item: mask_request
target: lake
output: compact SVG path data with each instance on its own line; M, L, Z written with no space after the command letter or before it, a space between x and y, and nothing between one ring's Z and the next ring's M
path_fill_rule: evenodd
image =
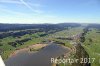
M63 47L60 45L59 45L52 43L53 44L49 44L49 45L42 49L37 52L30 53L26 51L21 52L19 53L15 56L8 58L5 62L6 66L51 66L52 65L51 62L51 58L54 58L60 56L65 53L69 51L68 49Z

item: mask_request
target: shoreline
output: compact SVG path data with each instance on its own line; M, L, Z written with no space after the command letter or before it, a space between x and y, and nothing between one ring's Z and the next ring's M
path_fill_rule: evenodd
M47 46L49 44L33 44L33 45L25 47L26 48L17 49L11 53L9 57L11 57L15 56L19 53L23 51L26 51L30 53L34 52L43 48ZM30 49L36 49L31 51L30 50Z

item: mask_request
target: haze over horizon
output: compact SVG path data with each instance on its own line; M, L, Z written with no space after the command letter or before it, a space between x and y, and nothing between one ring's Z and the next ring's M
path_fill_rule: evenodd
M70 22L75 23L79 22L77 23L100 23L100 0L0 0L0 23L9 23L26 24L31 24L52 23L60 23L64 22L68 23Z

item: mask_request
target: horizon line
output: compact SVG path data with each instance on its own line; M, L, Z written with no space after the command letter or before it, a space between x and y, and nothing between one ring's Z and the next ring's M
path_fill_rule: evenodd
M58 24L67 23L65 24L69 23L73 23L84 24L100 24L99 22L97 23L93 22L89 23L91 22L87 23L81 22L82 23L78 22L66 22L54 23L50 22L52 23L0 23L1 24Z

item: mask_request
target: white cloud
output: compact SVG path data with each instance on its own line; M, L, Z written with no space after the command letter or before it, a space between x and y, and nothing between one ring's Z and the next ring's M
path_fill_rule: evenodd
M0 0L0 3L5 3L14 4L18 4L23 5L30 9L32 12L33 10L33 14L34 12L37 13L43 13L42 9L41 11L40 9L41 5L37 3L34 3L26 2L23 0Z
M18 4L23 4L19 1L21 0L0 0L0 3L7 3Z
M22 3L31 10L36 13L42 13L42 11L40 10L35 9L31 7L28 3L23 0L20 0L21 2ZM35 7L39 7L41 5L37 4L34 4Z

